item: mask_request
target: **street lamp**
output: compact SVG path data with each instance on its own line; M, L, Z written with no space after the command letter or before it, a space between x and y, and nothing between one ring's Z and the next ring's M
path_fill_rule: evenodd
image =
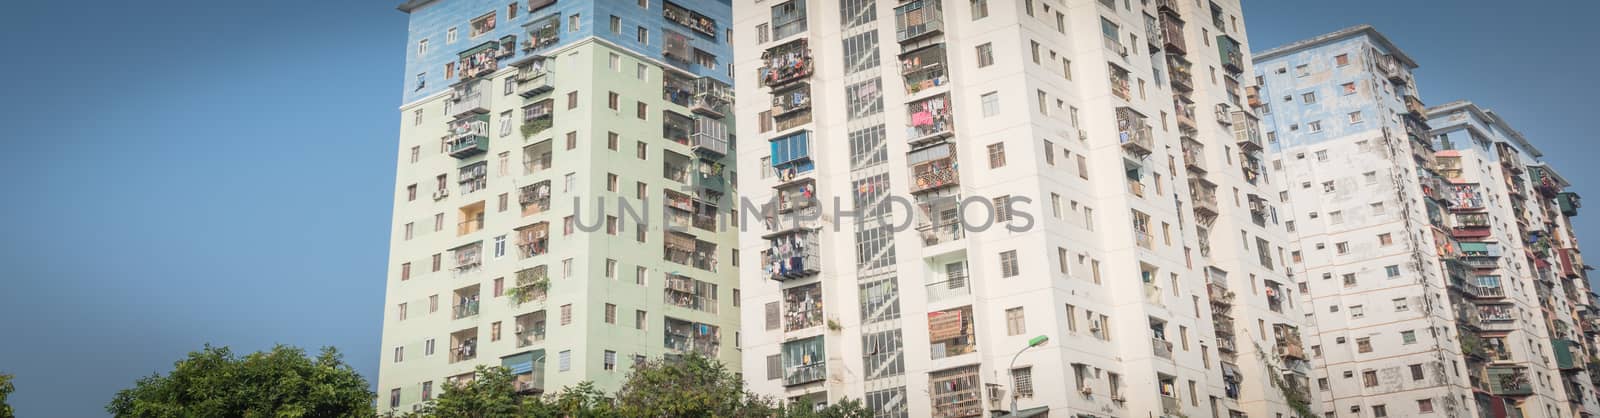
M1008 368L1008 372L1012 378L1012 398L1008 417L1015 417L1018 412L1018 402L1019 394L1017 390L1014 369L1015 362L1020 355L1028 349L1042 345L1049 341L1048 335L1039 335L1028 340L1028 344L1020 350L1014 355Z

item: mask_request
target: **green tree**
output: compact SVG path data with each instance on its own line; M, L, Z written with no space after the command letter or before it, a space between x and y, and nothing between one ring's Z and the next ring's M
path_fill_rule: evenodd
M634 367L614 400L591 382L583 382L543 396L524 396L517 394L509 370L501 367L477 367L473 381L456 387L447 386L443 393L414 412L398 415L408 418L637 418L716 417L825 418L866 418L872 415L859 401L846 399L825 408L815 408L808 402L781 404L749 392L737 375L715 360L696 355L681 358L652 360Z
M739 377L719 362L699 355L691 355L675 359L660 358L636 365L617 394L618 409L623 417L746 417L771 416L776 412L770 401L748 392Z
M15 418L14 411L7 401L8 396L16 389L12 381L14 376L7 374L0 374L0 418Z
M280 345L270 350L239 357L226 347L213 347L208 344L203 350L190 353L186 359L176 362L172 371L166 376L154 374L136 382L134 387L120 391L106 408L116 417L273 417L369 417L373 415L372 401L374 397L365 379L343 362L336 349L327 347L314 359L308 357L303 349Z

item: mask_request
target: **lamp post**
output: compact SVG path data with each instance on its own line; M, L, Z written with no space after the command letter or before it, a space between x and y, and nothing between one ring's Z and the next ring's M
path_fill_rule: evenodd
M1008 372L1012 378L1012 399L1010 405L1010 411L1007 417L1015 417L1018 412L1018 400L1019 394L1017 390L1014 369L1015 362L1022 353L1031 348L1045 344L1050 338L1046 335L1039 335L1028 340L1028 344L1020 350L1014 355L1008 368Z

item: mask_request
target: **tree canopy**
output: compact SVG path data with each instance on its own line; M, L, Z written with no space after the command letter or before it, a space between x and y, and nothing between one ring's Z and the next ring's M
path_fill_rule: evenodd
M847 400L822 408L814 408L808 403L779 403L746 390L739 376L717 361L696 355L681 358L652 360L634 367L613 400L588 381L540 396L521 396L516 393L511 375L506 368L479 367L472 381L458 386L446 385L442 394L424 405L416 412L400 414L405 417L428 418L570 417L577 418L743 417L808 418L863 418L872 416L859 401Z
M7 400L9 396L15 389L13 381L14 376L7 374L0 374L0 418L15 418L15 412L9 404Z
M175 363L173 370L165 376L155 374L138 380L133 387L119 392L105 409L116 417L332 417L369 417L374 415L372 401L375 396L365 379L344 362L335 348L324 348L315 359L309 358L303 349L280 345L269 351L252 353L240 358L228 348L207 346L203 350L190 353L187 358Z

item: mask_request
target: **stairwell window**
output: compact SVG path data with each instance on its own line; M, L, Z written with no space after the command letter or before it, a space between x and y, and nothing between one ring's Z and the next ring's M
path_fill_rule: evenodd
M1014 336L1026 333L1025 324L1025 314L1022 307L1015 307L1005 310L1007 329L1007 336Z
M999 114L998 92L989 92L981 95L981 103L984 117L992 117Z
M1003 167L1006 165L1004 143L994 143L987 146L989 165L991 169Z
M1011 370L1015 391L1015 395L1020 398L1032 398L1034 393L1031 376L1031 367L1016 368Z

